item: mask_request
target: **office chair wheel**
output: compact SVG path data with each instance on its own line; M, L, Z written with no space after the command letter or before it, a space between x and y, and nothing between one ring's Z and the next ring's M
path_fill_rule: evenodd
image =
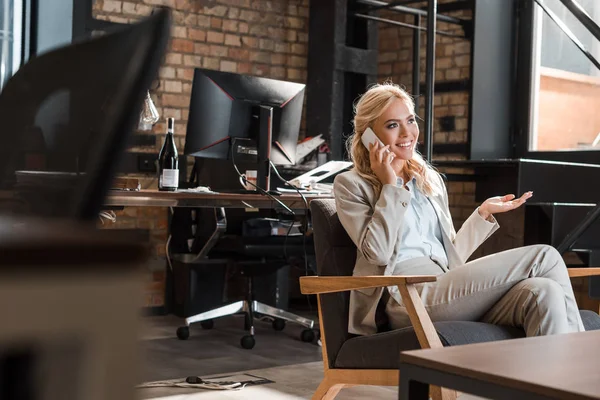
M313 342L315 338L315 332L311 329L306 329L302 331L301 336L301 340L304 342Z
M212 319L207 319L209 320L201 321L200 324L203 329L209 330L213 328L214 326L214 320Z
M189 327L185 326L183 327L179 327L176 332L178 339L182 340L186 340L188 339L190 334L189 331Z
M277 318L273 320L272 325L274 330L277 331L281 331L285 328L286 324L286 321L282 319Z
M247 335L242 337L240 343L243 349L250 349L254 348L255 344L255 341L254 336L250 335Z

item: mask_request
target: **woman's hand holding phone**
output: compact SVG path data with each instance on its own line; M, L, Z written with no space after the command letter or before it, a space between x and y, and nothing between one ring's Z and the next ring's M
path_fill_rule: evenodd
M373 171L382 184L390 184L395 185L397 180L396 175L391 165L391 163L396 156L389 149L389 145L384 146L384 145L377 142L369 144L370 166Z
M389 145L387 146L379 139L371 128L367 127L361 138L363 144L369 152L370 158L370 166L373 171L382 184L396 184L396 175L391 166L391 163L395 156L389 149Z

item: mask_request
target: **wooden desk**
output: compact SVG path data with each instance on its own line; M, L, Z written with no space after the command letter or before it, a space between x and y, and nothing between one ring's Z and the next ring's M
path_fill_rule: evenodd
M203 260L227 228L227 221L224 208L250 208L284 210L282 206L268 196L257 194L209 193L180 191L172 192L166 192L155 190L125 191L119 190L110 190L105 201L105 206L114 206L125 207L130 206L147 207L151 206L158 207L179 207L212 208L217 209L215 230L198 254L182 254L175 257L186 263L195 263ZM306 205L300 195L293 193L276 196L276 198L295 212L304 212ZM305 195L307 203L316 198L331 198L331 195Z
M176 207L221 208L251 208L274 209L283 209L278 203L267 196L259 194L210 193L172 192L163 192L155 190L126 191L110 190L105 203L108 206L143 206ZM298 194L293 193L276 196L278 200L285 204L293 210L303 210L305 206L304 202ZM330 198L332 195L304 195L308 202L316 198Z
M428 400L428 384L437 385L492 399L518 400L559 399L581 400L600 399L600 330L587 332L509 340L460 346L403 352L400 357L400 400Z

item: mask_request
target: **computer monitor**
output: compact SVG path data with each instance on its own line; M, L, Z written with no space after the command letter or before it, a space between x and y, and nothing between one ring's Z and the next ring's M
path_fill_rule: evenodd
M297 140L301 121L305 87L303 84L225 72L195 68L186 135L185 154L201 158L228 159L232 158L236 161L256 163L258 186L269 191L269 161L276 165L284 165L295 164Z

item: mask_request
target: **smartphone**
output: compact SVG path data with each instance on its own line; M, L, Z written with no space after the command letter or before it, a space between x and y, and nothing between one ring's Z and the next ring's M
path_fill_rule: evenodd
M369 151L369 144L371 143L375 144L377 141L381 146L385 146L381 140L377 137L373 130L369 127L367 127L361 138L363 144ZM386 150L386 153L390 151Z

